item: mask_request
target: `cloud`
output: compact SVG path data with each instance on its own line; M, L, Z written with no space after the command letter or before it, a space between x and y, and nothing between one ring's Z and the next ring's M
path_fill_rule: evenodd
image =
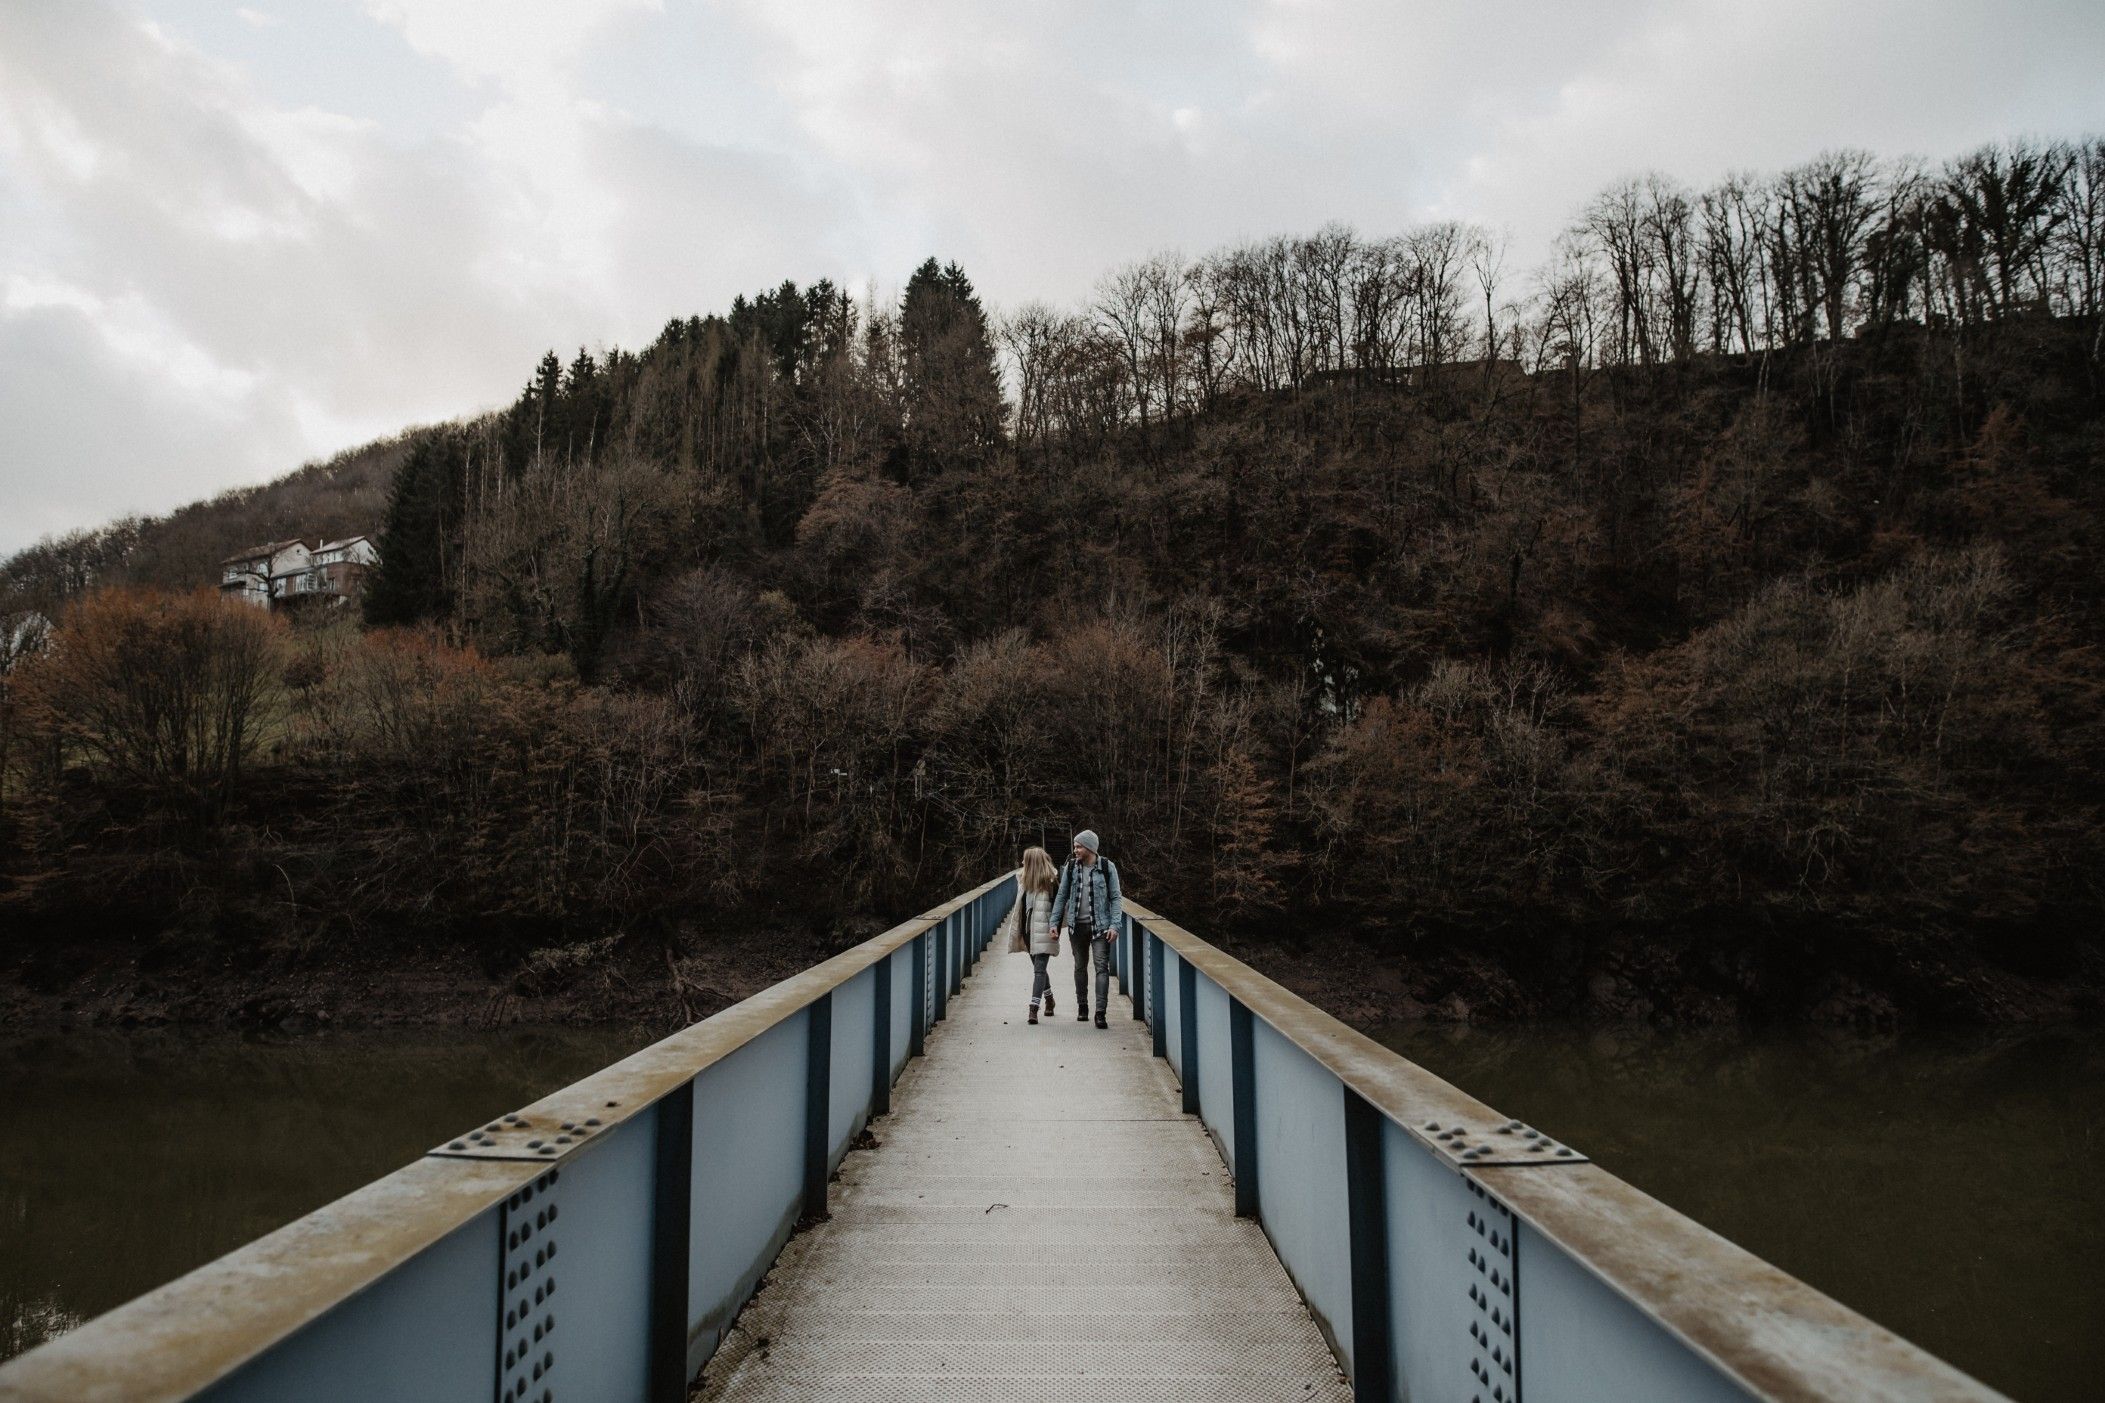
M416 52L445 61L467 78L514 91L566 90L577 50L597 32L622 15L661 9L658 0L366 0L365 10L377 20L400 31Z
M129 511L162 509L406 425L475 411L510 398L544 347L646 338L672 311L703 310L821 258L821 240L783 231L823 228L824 206L762 162L636 124L595 100L568 93L560 55L588 31L574 6L541 6L538 39L511 38L514 68L488 73L467 44L476 6L387 5L388 19L424 54L488 89L472 120L428 141L401 141L368 115L269 103L240 70L198 50L167 28L97 5L0 8L0 212L21 212L0 247L0 353L11 367L60 362L81 372L73 380L41 378L35 440L9 434L0 554L45 530ZM100 471L90 447L62 445L59 424L135 425L121 440L99 431L81 437L112 455ZM169 444L154 472L119 458L154 460L153 442ZM72 497L71 523L47 505Z
M1839 144L1940 158L1992 137L2105 128L2105 92L2090 69L2105 46L2105 9L2068 0L1732 4L1724 0L1522 0L1493 8L1452 0L1182 0L1160 5L769 0L360 0L359 6L231 9L191 0L0 4L0 393L10 425L0 475L0 553L46 529L173 503L283 471L372 434L503 403L544 348L646 340L670 316L710 310L787 277L893 287L928 253L962 261L990 302L1079 301L1108 267L1168 246L1187 251L1341 219L1381 234L1433 216L1473 219L1514 230L1511 270L1521 276L1584 198L1613 179L1656 167L1696 183L1742 167L1778 168Z
M1761 7L1705 0L1534 5L1497 14L1454 0L1395 7L1380 0L1282 0L1266 7L1252 34L1286 90L1310 107L1299 119L1334 132L1338 116L1407 150L1421 215L1470 219L1518 230L1517 257L1532 263L1584 199L1615 179L1656 169L1700 185L1735 169L1779 169L1841 145L1942 158L1986 140L2031 132L2070 137L2105 123L2105 91L2084 70L2105 47L2105 10L2062 0L2011 6L1963 0L1867 0L1839 7L1822 0L1777 0Z
M57 534L130 512L169 510L222 483L259 480L298 460L306 449L300 427L281 413L240 414L200 409L199 396L171 379L139 374L138 347L112 340L108 324L87 308L57 299L0 309L0 423L6 426L5 510L0 515L0 550L16 549L45 534Z

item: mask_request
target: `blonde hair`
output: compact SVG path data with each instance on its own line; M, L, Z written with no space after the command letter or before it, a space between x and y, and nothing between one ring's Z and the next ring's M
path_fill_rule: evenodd
M1021 888L1027 892L1051 892L1057 884L1057 871L1046 850L1041 847L1034 846L1024 850L1021 868Z

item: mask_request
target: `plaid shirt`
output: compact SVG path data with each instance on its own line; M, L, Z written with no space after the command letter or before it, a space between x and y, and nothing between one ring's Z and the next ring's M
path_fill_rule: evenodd
M1091 926L1097 934L1118 933L1123 917L1122 896L1116 866L1110 859L1099 856L1093 864L1081 865L1071 859L1063 866L1052 906L1052 922L1055 929L1081 923L1075 918L1085 911L1092 916ZM1072 880L1078 871L1082 877L1079 882Z

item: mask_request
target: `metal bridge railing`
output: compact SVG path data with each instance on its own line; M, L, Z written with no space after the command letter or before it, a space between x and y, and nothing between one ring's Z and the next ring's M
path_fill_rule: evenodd
M0 1403L298 1400L303 1403L494 1399L504 1403L680 1399L799 1221L825 1213L829 1176L869 1118L888 1110L892 1087L1014 901L1014 875L1002 876L523 1109L444 1143L413 1164L0 1367Z
M180 1400L679 1400L800 1220L825 1212L828 1178L866 1121L888 1109L892 1086L1014 901L1009 873L517 1112L444 1143L417 1162L0 1368L0 1403ZM1998 1394L1344 1025L1171 922L1131 901L1117 957L1121 984L1234 1175L1236 1211L1259 1220L1363 1398L1551 1403L1573 1400L1845 1399L1982 1400Z
M1338 1021L1176 924L1129 900L1118 965L1136 1015L1150 1021L1153 1047L1181 1080L1183 1107L1201 1117L1233 1174L1237 1213L1258 1218L1363 1399L1457 1400L1461 1403L1744 1399L1983 1400L2001 1395L1590 1163L1577 1151L1499 1113Z

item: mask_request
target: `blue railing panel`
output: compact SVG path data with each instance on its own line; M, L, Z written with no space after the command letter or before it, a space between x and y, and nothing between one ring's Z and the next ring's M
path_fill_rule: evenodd
M1182 1032L1185 1013L1182 1000L1181 961L1174 951L1165 949L1162 957L1163 995L1161 1004L1166 1032L1164 1052L1166 1060L1181 1081L1184 1076L1182 1049Z
M829 1114L829 1170L837 1164L856 1134L867 1121L873 1072L875 993L875 970L865 970L834 989L831 1042L832 1075Z
M1274 1248L1350 1372L1351 1285L1342 1103L1337 1077L1266 1023L1255 1025L1253 1050L1261 1219Z
M1507 1279L1505 1268L1480 1264L1503 1256L1493 1252L1488 1231L1480 1236L1475 1226L1491 1214L1466 1181L1393 1123L1384 1123L1382 1147L1394 1370L1401 1394L1414 1399L1492 1397L1492 1392L1472 1370L1472 1362L1495 1349L1502 1358L1481 1360L1481 1368L1498 1374L1508 1400L1518 1395L1505 1380L1505 1362L1512 1354L1514 1309L1509 1289L1492 1282L1491 1273Z
M1203 1123L1214 1138L1230 1171L1234 1173L1233 1092L1228 995L1203 973L1196 973L1195 981L1198 1040L1198 1063L1202 1070L1199 1085L1200 1113Z
M366 1403L381 1398L452 1400L480 1403L495 1397L498 1362L499 1291L492 1267L499 1257L498 1208L485 1211L408 1260L372 1285L197 1396L215 1403Z
M1528 1403L1628 1403L1632 1399L1669 1398L1681 1403L1741 1403L1752 1396L1533 1229L1522 1224L1519 1240L1519 1266L1526 1293L1520 1323Z
M576 1403L644 1403L648 1384L653 1195L657 1107L627 1121L560 1166L560 1178L547 1197L559 1215L544 1231L558 1254L545 1265L546 1278L557 1288L540 1315L555 1324L541 1342L554 1363L553 1396ZM516 1332L531 1349L533 1314L520 1315ZM532 1297L523 1284L510 1293L520 1307L530 1305ZM539 1399L543 1390L529 1387L526 1398Z
M723 1333L790 1233L800 1212L804 1162L807 1009L773 1026L696 1078L689 1284L689 1370L697 1370L714 1351Z
M889 1043L892 1079L894 1084L903 1072L911 1054L911 1031L916 1003L923 993L913 982L913 951L910 943L888 955L892 970L891 1031Z

